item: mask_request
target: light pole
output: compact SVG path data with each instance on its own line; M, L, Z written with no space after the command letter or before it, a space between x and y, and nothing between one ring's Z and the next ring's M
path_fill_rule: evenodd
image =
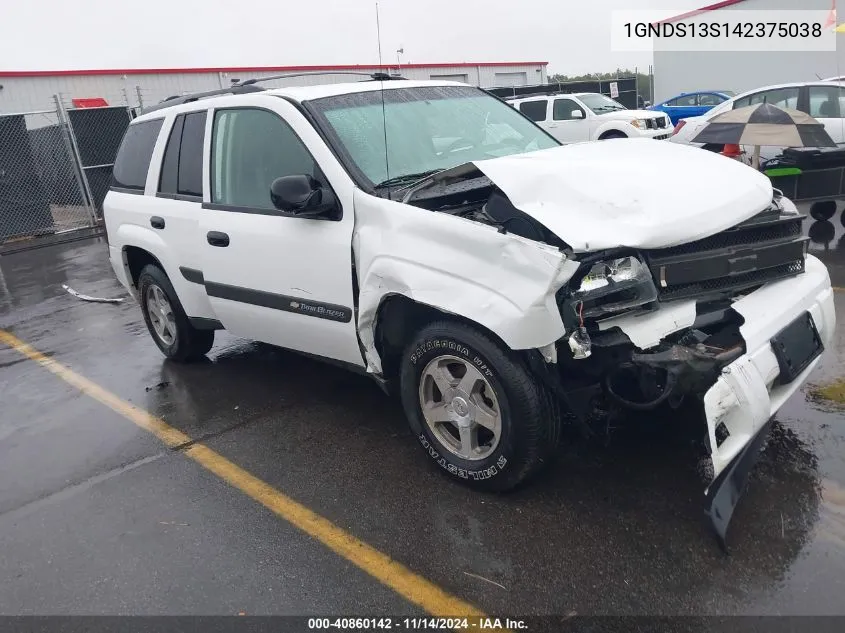
M405 48L401 47L396 51L397 57L397 68L400 73L401 73L401 64L400 55L404 53L404 49Z

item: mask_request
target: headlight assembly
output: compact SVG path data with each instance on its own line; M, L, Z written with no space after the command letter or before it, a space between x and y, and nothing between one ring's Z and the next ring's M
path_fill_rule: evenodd
M653 302L657 299L657 291L650 272L646 265L634 256L605 260L594 264L577 286L573 288L571 301L580 319L602 317L627 310Z
M631 121L630 120L630 124L635 127L642 130L647 129L647 123L645 119L635 119Z

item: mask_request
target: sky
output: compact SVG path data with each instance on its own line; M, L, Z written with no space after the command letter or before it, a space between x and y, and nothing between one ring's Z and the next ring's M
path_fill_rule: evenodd
M0 25L0 71L38 70L371 64L379 60L374 0L146 0L122 3L118 0L4 0ZM549 73L575 74L611 71L619 67L647 69L651 53L611 52L609 29L612 9L667 9L667 15L709 4L712 0L460 0L379 0L382 57L385 63L396 63L397 49L404 48L401 63L516 61L549 61Z

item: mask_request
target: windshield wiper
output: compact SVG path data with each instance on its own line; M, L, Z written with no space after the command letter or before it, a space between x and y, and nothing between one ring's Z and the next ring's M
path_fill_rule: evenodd
M375 188L380 188L403 184L408 183L412 184L433 174L443 171L443 169L434 169L421 172L402 175L390 178L375 185Z

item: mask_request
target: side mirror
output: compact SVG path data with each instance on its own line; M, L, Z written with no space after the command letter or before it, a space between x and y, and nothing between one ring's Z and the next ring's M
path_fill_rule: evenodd
M580 110L572 110L570 114L572 120L573 119L583 119L584 117L584 112L579 109Z
M304 174L281 176L272 182L270 188L270 198L275 208L289 215L302 218L339 220L337 212L339 209L333 193L310 175Z

